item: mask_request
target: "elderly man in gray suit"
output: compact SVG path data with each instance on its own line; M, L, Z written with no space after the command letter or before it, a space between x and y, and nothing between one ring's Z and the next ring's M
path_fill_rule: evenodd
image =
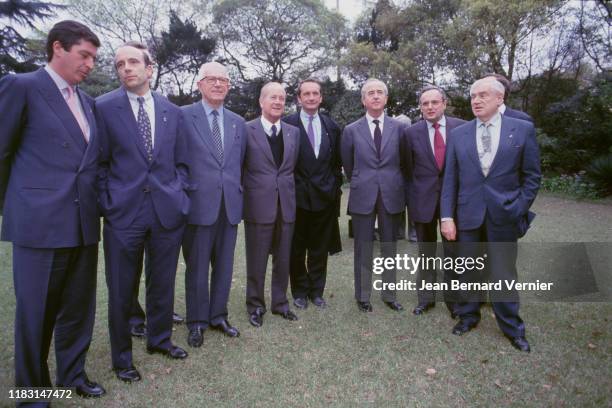
M363 104L366 110L366 115L345 127L341 141L341 154L345 173L350 182L350 189L348 211L353 220L354 242L354 263L355 295L359 310L366 312L372 312L370 300L372 285L371 280L373 261L373 235L376 219L378 223L382 253L384 257L396 257L396 232L404 207L404 181L401 169L400 143L403 126L396 120L388 116L384 112L388 96L388 89L382 81L371 78L366 81L361 90ZM386 284L395 282L396 276L395 267L384 271L382 276L383 280L382 300L391 310L400 311L404 308L397 302L394 290L389 290Z
M237 235L237 227L242 218L243 200L241 182L241 174L246 148L246 128L244 119L224 107L224 101L229 89L230 81L226 67L216 62L208 62L200 68L198 86L203 100L182 108L188 133L191 181L194 185L190 195L192 205L183 239L182 248L187 267L185 275L188 343L191 347L200 347L203 342L203 333L209 325L230 337L239 337L239 331L229 323L227 305L232 280L234 252ZM209 265L212 267L209 293Z
M291 245L296 214L296 206L294 172L299 152L299 129L280 120L285 108L286 93L281 84L276 82L269 82L262 87L259 100L262 115L254 120L247 123L247 136L246 155L243 169L244 207L247 276L246 303L250 323L257 328L263 324L263 316L266 311L264 296L265 277L269 253L273 256L271 288L271 312L291 321L299 319L289 308L286 292L288 288Z

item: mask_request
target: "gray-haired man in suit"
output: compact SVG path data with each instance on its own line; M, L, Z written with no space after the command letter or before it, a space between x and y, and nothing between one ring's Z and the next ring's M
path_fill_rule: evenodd
M209 325L231 337L239 337L239 331L229 323L227 305L232 280L237 227L242 218L243 200L241 182L241 173L246 147L246 129L244 119L224 107L224 101L229 89L230 81L226 67L216 62L211 62L201 65L198 87L202 95L202 100L183 108L188 135L191 178L195 190L189 193L192 204L182 246L187 267L185 275L188 336L188 344L193 347L201 347L203 340L203 333ZM211 265L212 269L209 289L209 269Z
M269 253L273 256L271 291L272 314L277 314L288 320L299 319L289 308L286 292L289 280L290 252L296 214L296 203L294 173L299 151L299 129L279 120L284 112L286 93L281 84L276 82L269 82L262 87L259 100L263 115L247 123L247 138L246 155L243 170L244 208L247 274L246 304L250 323L257 328L263 324L263 316L266 311L264 296L265 277Z
M401 169L400 143L403 127L400 122L384 114L388 92L386 85L378 79L367 79L361 90L362 102L366 110L366 115L346 127L341 138L341 153L344 170L350 182L348 210L353 219L354 241L354 252L355 295L359 310L366 312L373 311L370 301L373 248L372 238L376 219L378 224L383 257L396 257L396 231L405 207L404 192L404 181ZM396 301L395 290L382 289L382 299L391 310L399 311L404 308ZM397 272L393 268L385 270L382 276L383 284L395 282Z

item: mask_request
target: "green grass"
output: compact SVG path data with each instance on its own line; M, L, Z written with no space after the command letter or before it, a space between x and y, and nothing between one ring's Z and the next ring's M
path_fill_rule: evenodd
M245 258L242 226L236 249L236 264L229 308L231 322L240 328L242 335L237 339L228 339L218 332L206 331L202 349L186 347L186 326L176 326L174 341L191 353L187 360L177 362L146 354L144 340L134 340L134 361L144 378L141 382L130 385L118 381L111 372L107 319L107 296L101 251L98 280L98 305L94 336L87 362L88 375L105 386L108 395L99 400L74 399L69 402L59 402L54 406L158 407L225 406L229 407L358 406L440 407L457 406L610 406L612 399L610 376L612 369L612 303L523 303L521 311L532 348L532 354L523 354L514 350L498 329L490 308L483 308L483 319L477 329L462 337L450 334L453 324L443 304L418 319L410 313L416 299L410 292L398 293L398 299L407 309L399 314L386 309L375 292L373 298L374 312L368 315L358 312L353 299L352 264L352 241L347 238L345 218L341 222L344 251L330 259L326 297L330 306L324 311L311 307L298 313L300 321L290 323L268 313L260 330L248 325L245 304ZM612 205L608 202L581 202L542 194L533 206L539 217L525 240L536 242L612 242ZM11 405L5 390L13 384L13 332L14 298L9 243L0 243L0 330L0 406ZM184 266L181 262L178 272L175 310L184 315ZM52 371L55 363L52 354L49 361ZM427 369L434 369L436 374L428 374Z

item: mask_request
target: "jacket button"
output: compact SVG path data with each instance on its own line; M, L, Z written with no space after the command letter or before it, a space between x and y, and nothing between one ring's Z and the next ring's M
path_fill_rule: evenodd
M62 147L67 148L68 147L68 143L67 142L63 142L62 145Z
M77 197L74 201L75 204L79 205L79 200Z
M147 186L145 187L141 190L145 193L149 193L151 191L149 187Z

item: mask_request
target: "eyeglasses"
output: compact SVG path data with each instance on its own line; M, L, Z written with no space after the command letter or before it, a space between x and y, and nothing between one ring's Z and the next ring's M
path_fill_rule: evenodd
M209 85L213 85L217 83L217 80L221 85L225 85L229 84L229 78L220 77L206 76L201 79L201 80L205 81L205 83Z

